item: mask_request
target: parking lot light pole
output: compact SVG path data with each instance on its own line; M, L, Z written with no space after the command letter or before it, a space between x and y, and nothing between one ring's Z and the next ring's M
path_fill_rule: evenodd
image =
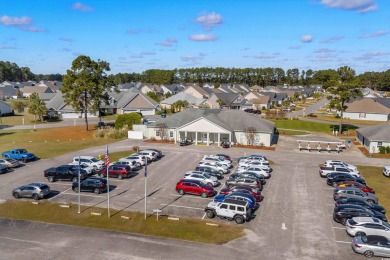
M80 214L80 173L81 171L80 172L81 164L80 166L81 159L80 161L80 156L79 154L79 158L78 162L79 160L78 171L78 214Z
M145 194L143 195L145 195L144 208L144 218L146 221L146 215L147 199L147 165L148 163L147 156L145 156L145 170L144 168L145 172L144 174L145 184L145 192L144 190Z

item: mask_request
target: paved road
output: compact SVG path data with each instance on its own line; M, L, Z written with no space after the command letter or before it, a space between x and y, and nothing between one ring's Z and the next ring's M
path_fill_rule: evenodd
M330 102L326 99L322 99L316 103L309 106L301 110L294 111L287 113L287 117L290 118L294 118L299 116L303 116L314 112L319 110L325 105L329 103Z

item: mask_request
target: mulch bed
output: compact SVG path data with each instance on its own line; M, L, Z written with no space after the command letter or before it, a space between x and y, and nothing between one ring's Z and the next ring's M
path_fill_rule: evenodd
M144 142L153 143L163 143L170 144L174 144L174 140L155 140L147 139L145 140L144 141Z
M240 145L238 144L231 147L236 148L247 148L251 149L266 150L275 151L276 149L276 147L271 147L261 146L245 145Z

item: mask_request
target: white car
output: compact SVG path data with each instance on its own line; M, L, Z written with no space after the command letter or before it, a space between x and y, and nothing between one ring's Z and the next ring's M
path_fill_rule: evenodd
M133 160L122 159L121 161L118 161L110 163L110 167L112 165L124 165L129 166L131 170L132 170L139 167L140 166L137 166L135 161Z
M271 176L271 174L263 169L259 167L254 166L252 167L248 167L244 170L250 172L255 172L257 174L261 174L265 177L263 178L270 178Z
M269 161L260 161L252 160L248 160L246 161L241 161L239 164L239 166L257 165L260 166L268 166L269 168Z
M141 155L131 155L127 157L120 158L119 161L126 161L130 160L131 161L135 161L135 165L139 167L145 165L146 161L145 157Z
M355 165L344 163L343 161L339 160L326 160L324 163L324 167L332 167L334 165L347 167L346 168L356 171L357 171L357 167Z
M217 162L229 168L232 168L232 164L228 161L222 161L216 158L207 157L203 158L200 162L206 162L213 163L217 163Z
M390 166L384 166L383 171L383 175L389 177L390 177Z
M150 150L143 150L135 154L147 156L148 158L148 160L155 161L158 159L158 153L156 151Z
M255 161L268 161L266 157L261 155L251 155L247 157L242 157L239 159L239 163L243 162L244 164L244 162Z
M220 184L216 177L208 175L207 173L203 172L187 172L184 177L184 179L190 179L202 181L204 183L216 187L214 186L218 186Z
M233 163L229 160L226 160L224 156L210 155L205 155L202 160L206 159L210 160L215 159L213 160L217 159L220 162L224 164L226 164L230 167L232 164Z
M271 168L269 166L265 165L257 165L249 164L247 165L242 165L237 167L236 170L239 173L246 171L248 171L248 168L252 168L255 167L259 168L264 171L268 173L272 172L271 171Z
M96 168L92 166L88 165L84 163L82 163L81 165L80 163L80 168L86 171L88 175L92 175L96 173ZM79 164L75 162L70 163L68 164L71 165L78 166Z
M199 166L207 166L216 170L224 174L230 173L227 165L224 165L219 162L207 162L201 161L200 163L199 161Z
M89 166L91 166L98 170L102 169L106 163L101 160L98 159L92 156L79 156L73 158L72 164L79 164L79 160L80 160L80 164L85 164Z

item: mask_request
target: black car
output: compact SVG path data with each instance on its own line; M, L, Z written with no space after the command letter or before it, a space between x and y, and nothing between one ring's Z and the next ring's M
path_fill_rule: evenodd
M260 181L261 185L265 185L266 184L266 180L264 176L265 175L254 173L255 172L246 171L244 172L231 174L230 177L236 176L239 177L250 177L255 178Z
M383 213L381 214L385 214L386 212L385 208L377 204L372 204L368 202L365 200L357 198L347 198L343 199L340 199L335 202L335 207L347 204L354 205L358 205L364 207L368 209L377 211Z
M361 206L357 205L351 205L346 204L339 206L335 207L333 215L333 219L337 222L342 223L340 224L346 225L347 220L352 218L355 217L374 217L382 220L387 222L387 219L385 215L377 211L373 211Z
M331 173L327 175L327 184L331 186L334 186L338 184L336 183L347 181L355 181L361 183L365 185L366 183L364 179L359 177L355 177L347 173Z
M80 182L80 190L81 192L85 191L89 192L93 192L97 194L107 191L107 180L103 178L89 178ZM77 182L73 182L72 186L72 190L77 193L79 192L79 183Z
M215 177L220 180L221 179L225 178L224 177L223 173L222 173L219 171L210 167L204 166L197 166L195 169L195 171L206 172L210 175Z
M186 146L191 144L191 142L189 140L185 139L184 139L180 141L180 146Z
M222 141L221 143L221 147L224 148L230 148L231 146L230 142L226 141Z
M49 182L53 182L57 180L70 180L74 182L78 180L79 176L79 171L80 173L80 179L86 179L88 176L87 172L83 169L79 170L77 166L75 165L62 165L58 167L55 167L44 170L44 177L46 177L47 178Z

